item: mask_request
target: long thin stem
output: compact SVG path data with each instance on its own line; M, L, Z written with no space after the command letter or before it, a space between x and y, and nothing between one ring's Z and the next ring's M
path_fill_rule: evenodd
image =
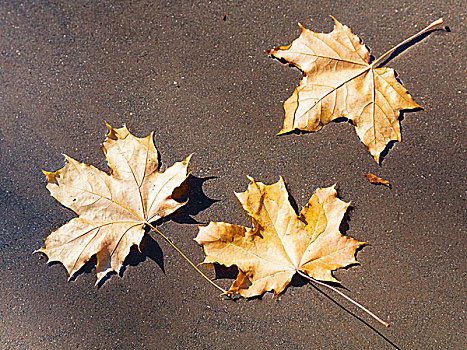
M354 333L333 311L325 302L313 289L314 288L318 289L321 292L316 286L314 286L310 283L306 285L308 286L308 287L315 297L319 298L318 299L331 315L342 325L344 329L348 331L355 340L361 345L363 349L368 350L367 348Z
M392 53L402 46L419 36L425 33L434 27L438 25L443 24L443 19L441 18L432 23L428 26L414 35L397 45L385 53L371 64L371 66L375 66L377 63L381 62L384 58Z
M389 328L390 324L384 321L373 313L364 307L360 304L349 297L340 291L333 287L327 284L317 280L307 275L300 271L297 271L298 274L307 279L322 286L329 288L343 297L367 313L379 322L385 326Z
M147 222L145 223L149 226L154 230L170 244L187 262L203 277L210 283L225 294L227 295L228 293L227 291L215 283L198 268L181 250L167 237L162 233L154 226L151 223Z

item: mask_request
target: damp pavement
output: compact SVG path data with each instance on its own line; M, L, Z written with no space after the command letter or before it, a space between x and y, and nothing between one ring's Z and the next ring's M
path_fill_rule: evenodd
M1 349L353 349L459 349L465 347L465 117L465 2L461 1L249 1L74 1L1 1L0 8L0 345ZM45 258L32 252L40 247L48 234L75 216L49 196L41 170L56 170L64 165L63 153L108 171L100 145L106 134L105 121L117 127L125 123L133 133L143 138L153 130L164 168L192 153L190 206L183 216L162 223L159 228L196 263L203 261L202 251L193 240L200 225L214 220L250 226L233 194L247 189L247 174L262 182L273 183L282 175L299 209L303 206L316 188L338 184L340 199L353 202L342 228L349 236L371 243L358 253L359 265L335 273L346 293L392 324L386 329L332 292L324 291L331 299L307 286L298 277L277 299L268 294L253 300L228 300L201 277L169 246L152 231L146 236L142 253L132 251L121 276L114 275L98 288L94 288L95 276L91 263L70 283L61 264L47 265ZM446 24L387 62L424 110L403 114L401 143L394 144L379 167L367 152L348 122L331 123L317 133L276 136L284 119L282 105L300 79L300 71L270 58L263 50L288 44L299 35L298 22L315 31L332 31L331 15L350 27L377 56L442 16ZM392 188L371 185L364 176L368 171L392 182ZM227 288L232 281L232 271L217 271L217 282ZM216 272L205 270L213 278Z

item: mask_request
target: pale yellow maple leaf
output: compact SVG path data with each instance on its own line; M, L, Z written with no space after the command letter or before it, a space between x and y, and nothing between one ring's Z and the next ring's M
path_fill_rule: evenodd
M181 162L177 162L163 172L158 172L158 154L153 141L153 133L144 138L138 138L132 135L125 126L121 128L113 128L108 125L109 130L106 140L102 145L110 170L110 175L90 165L79 162L67 156L65 167L54 172L44 172L48 180L47 189L60 203L74 211L78 216L50 234L45 240L44 246L37 251L48 255L49 262L58 261L64 265L70 279L94 254L97 258L97 285L110 271L119 271L133 244L139 246L143 237L146 225L172 213L184 204L172 198L173 190L181 185L186 178L190 156Z
M338 199L335 187L321 188L316 191L298 217L291 205L283 179L272 185L266 185L249 178L251 182L245 192L236 194L243 208L252 219L253 227L249 228L222 222L211 222L207 227L201 227L195 240L202 246L206 256L204 263L209 264L216 263L227 266L237 265L239 272L238 276L230 288L229 293L237 293L245 297L255 297L273 289L275 295L282 292L296 273L304 274L316 280L338 282L332 275L332 271L345 266L356 263L355 256L356 249L365 244L340 233L339 226L349 204Z
M396 79L393 68L377 67L380 62L399 47L437 25L443 23L441 19L434 22L423 30L387 52L378 59L370 63L370 54L368 49L350 29L333 18L336 25L331 33L316 33L300 25L302 31L300 36L289 45L265 51L274 57L285 61L298 67L303 73L301 81L292 94L284 103L285 116L283 126L279 134L287 133L296 129L313 132L320 130L323 126L340 117L346 118L354 124L358 136L378 163L380 155L390 141L401 141L399 118L400 110L406 110L420 108L407 91Z

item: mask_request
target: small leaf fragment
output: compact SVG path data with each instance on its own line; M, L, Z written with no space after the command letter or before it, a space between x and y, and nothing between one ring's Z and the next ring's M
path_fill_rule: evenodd
M369 180L370 183L375 184L381 184L387 186L387 187L391 187L391 186L390 182L379 177L371 173L369 173L364 176Z

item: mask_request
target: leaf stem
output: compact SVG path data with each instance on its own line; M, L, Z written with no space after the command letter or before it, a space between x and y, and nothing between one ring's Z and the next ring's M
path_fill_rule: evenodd
M384 321L373 313L364 307L360 304L349 297L340 291L333 287L327 284L310 277L304 273L298 270L297 269L297 273L303 277L322 286L329 288L343 297L367 313L379 322L385 326L389 328L390 324Z
M314 288L315 288L322 293L322 291L320 290L315 286L310 283L306 284L310 290L313 294L322 304L333 317L342 325L344 329L348 331L353 338L361 345L363 349L368 350L368 349L344 322L336 315L333 311L325 302L313 289Z
M162 237L184 258L199 274L215 287L223 292L223 294L227 295L228 293L227 291L218 285L214 282L199 269L182 251L166 236L162 233L154 226L150 223L146 221L146 224L159 234Z
M433 22L428 26L422 30L402 42L391 49L385 53L371 64L370 66L374 66L378 63L382 61L385 57L389 55L395 51L400 47L404 45L419 36L425 33L434 27L438 25L443 24L443 19L441 18Z

